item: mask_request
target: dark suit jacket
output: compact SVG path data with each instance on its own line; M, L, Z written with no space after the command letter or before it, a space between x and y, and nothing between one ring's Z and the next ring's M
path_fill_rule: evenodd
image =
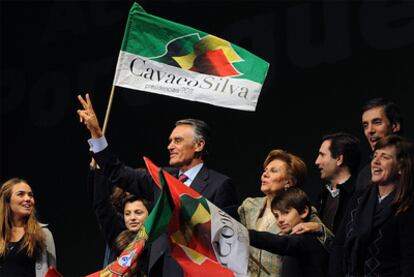
M351 176L346 182L338 186L339 192L339 200L338 207L335 213L334 221L333 226L333 233L335 234L337 231L341 222L344 217L347 206L351 199L355 190L354 183L356 179ZM322 220L324 217L324 212L327 196L328 198L328 191L325 186L319 194L316 206L319 216Z
M365 255L360 260L362 272L358 275L363 276L414 276L414 205L411 205L406 211L399 214L395 214L387 219L382 225L372 230L371 237L367 237L365 243ZM353 272L348 272L348 268L346 258L349 254L345 246L345 242L351 229L355 229L356 220L360 215L360 204L365 195L376 185L371 185L362 191L356 191L348 206L345 217L340 226L335 239L329 262L329 276L352 276Z
M266 251L283 256L282 259L282 269L281 276L327 276L328 258L328 253L320 242L315 234L308 233L300 235L289 235L283 236L267 232L261 232L249 229L250 245L257 248L266 250Z
M369 163L362 168L358 174L355 184L355 187L356 191L362 191L366 189L371 182L371 164Z
M111 153L109 147L92 155L111 183L116 185L134 194L150 201L156 201L160 194L160 189L153 181L149 173L144 169L135 169L125 166L115 155ZM193 181L190 187L201 194L211 202L238 220L237 213L238 201L235 187L229 177L203 166ZM149 276L183 276L182 270L171 256L167 235L162 235L151 246L149 265ZM172 175L177 176L179 170L174 168L164 168Z
M112 251L114 246L115 241L119 234L126 229L122 213L118 212L111 202L110 198L113 187L102 174L100 170L96 169L97 170L90 170L88 177L88 194L92 201L94 211L101 231L106 243L109 254L108 260L104 262L105 266L116 259L116 254Z

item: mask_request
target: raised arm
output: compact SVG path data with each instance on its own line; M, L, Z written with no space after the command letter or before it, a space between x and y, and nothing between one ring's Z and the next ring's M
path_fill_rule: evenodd
M97 170L90 170L90 175L94 176L88 179L93 182L93 206L98 223L102 233L108 245L112 246L117 236L125 229L122 218L122 215L120 215L112 204L110 198L112 187L100 170L96 169Z
M111 152L104 136L93 108L92 103L88 94L86 94L85 99L82 96L78 95L78 99L82 106L82 109L77 110L80 122L85 124L85 125L90 132L91 138L89 141L93 154L93 158L102 170L102 173L111 184L113 186L118 186L131 193L150 201L154 200L154 186L151 182L151 179L145 170L136 170L125 165Z
M92 103L88 94L87 93L84 100L81 95L78 95L78 99L82 106L82 109L78 109L77 112L79 116L80 123L84 123L87 128L90 132L92 138L95 139L99 138L103 136L103 133L100 126L94 110L93 107Z

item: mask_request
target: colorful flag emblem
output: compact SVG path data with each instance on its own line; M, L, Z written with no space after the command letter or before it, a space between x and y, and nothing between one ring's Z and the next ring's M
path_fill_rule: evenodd
M166 172L159 174L159 168L152 163L148 158L144 158L148 169L155 182L159 185L166 183L171 194L171 198L174 204L174 210L171 217L168 229L168 233L171 244L172 254L184 271L185 276L242 276L247 274L247 269L249 254L249 239L247 229L240 223L218 208L198 193L185 185L175 178Z
M219 37L146 13L138 4L134 3L129 13L127 24L117 66L113 85L139 90L195 101L212 104L218 106L250 111L255 111L261 89L270 64L246 50Z
M238 76L242 74L237 70L233 63L243 61L232 47L230 43L212 35L207 35L201 39L198 33L194 33L186 36L180 37L169 42L166 47L166 53L158 58L153 58L152 60L189 70L206 74L211 75L227 77L232 76Z

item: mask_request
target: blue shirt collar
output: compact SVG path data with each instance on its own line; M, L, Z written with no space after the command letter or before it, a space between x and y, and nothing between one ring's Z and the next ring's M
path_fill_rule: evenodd
M200 163L186 171L185 172L179 171L179 175L184 174L188 177L187 182L186 180L185 184L190 185L203 166L203 163Z

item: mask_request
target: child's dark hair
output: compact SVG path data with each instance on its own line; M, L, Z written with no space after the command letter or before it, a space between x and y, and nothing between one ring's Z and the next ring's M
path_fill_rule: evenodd
M273 199L271 203L271 210L278 210L283 213L287 213L291 207L297 210L299 214L302 214L305 210L307 206L309 213L304 220L305 222L309 220L311 211L311 205L310 201L308 197L304 191L296 187L290 187L289 189L279 192Z
M110 199L112 204L116 209L119 213L123 213L123 203L124 199L128 196L127 192L121 188L117 186L114 186L112 192Z
M137 201L141 201L147 210L149 215L153 207L152 202L148 201L145 199L144 199L132 194L130 194L123 199L122 204L122 213L124 209L126 204L129 203L131 203Z

